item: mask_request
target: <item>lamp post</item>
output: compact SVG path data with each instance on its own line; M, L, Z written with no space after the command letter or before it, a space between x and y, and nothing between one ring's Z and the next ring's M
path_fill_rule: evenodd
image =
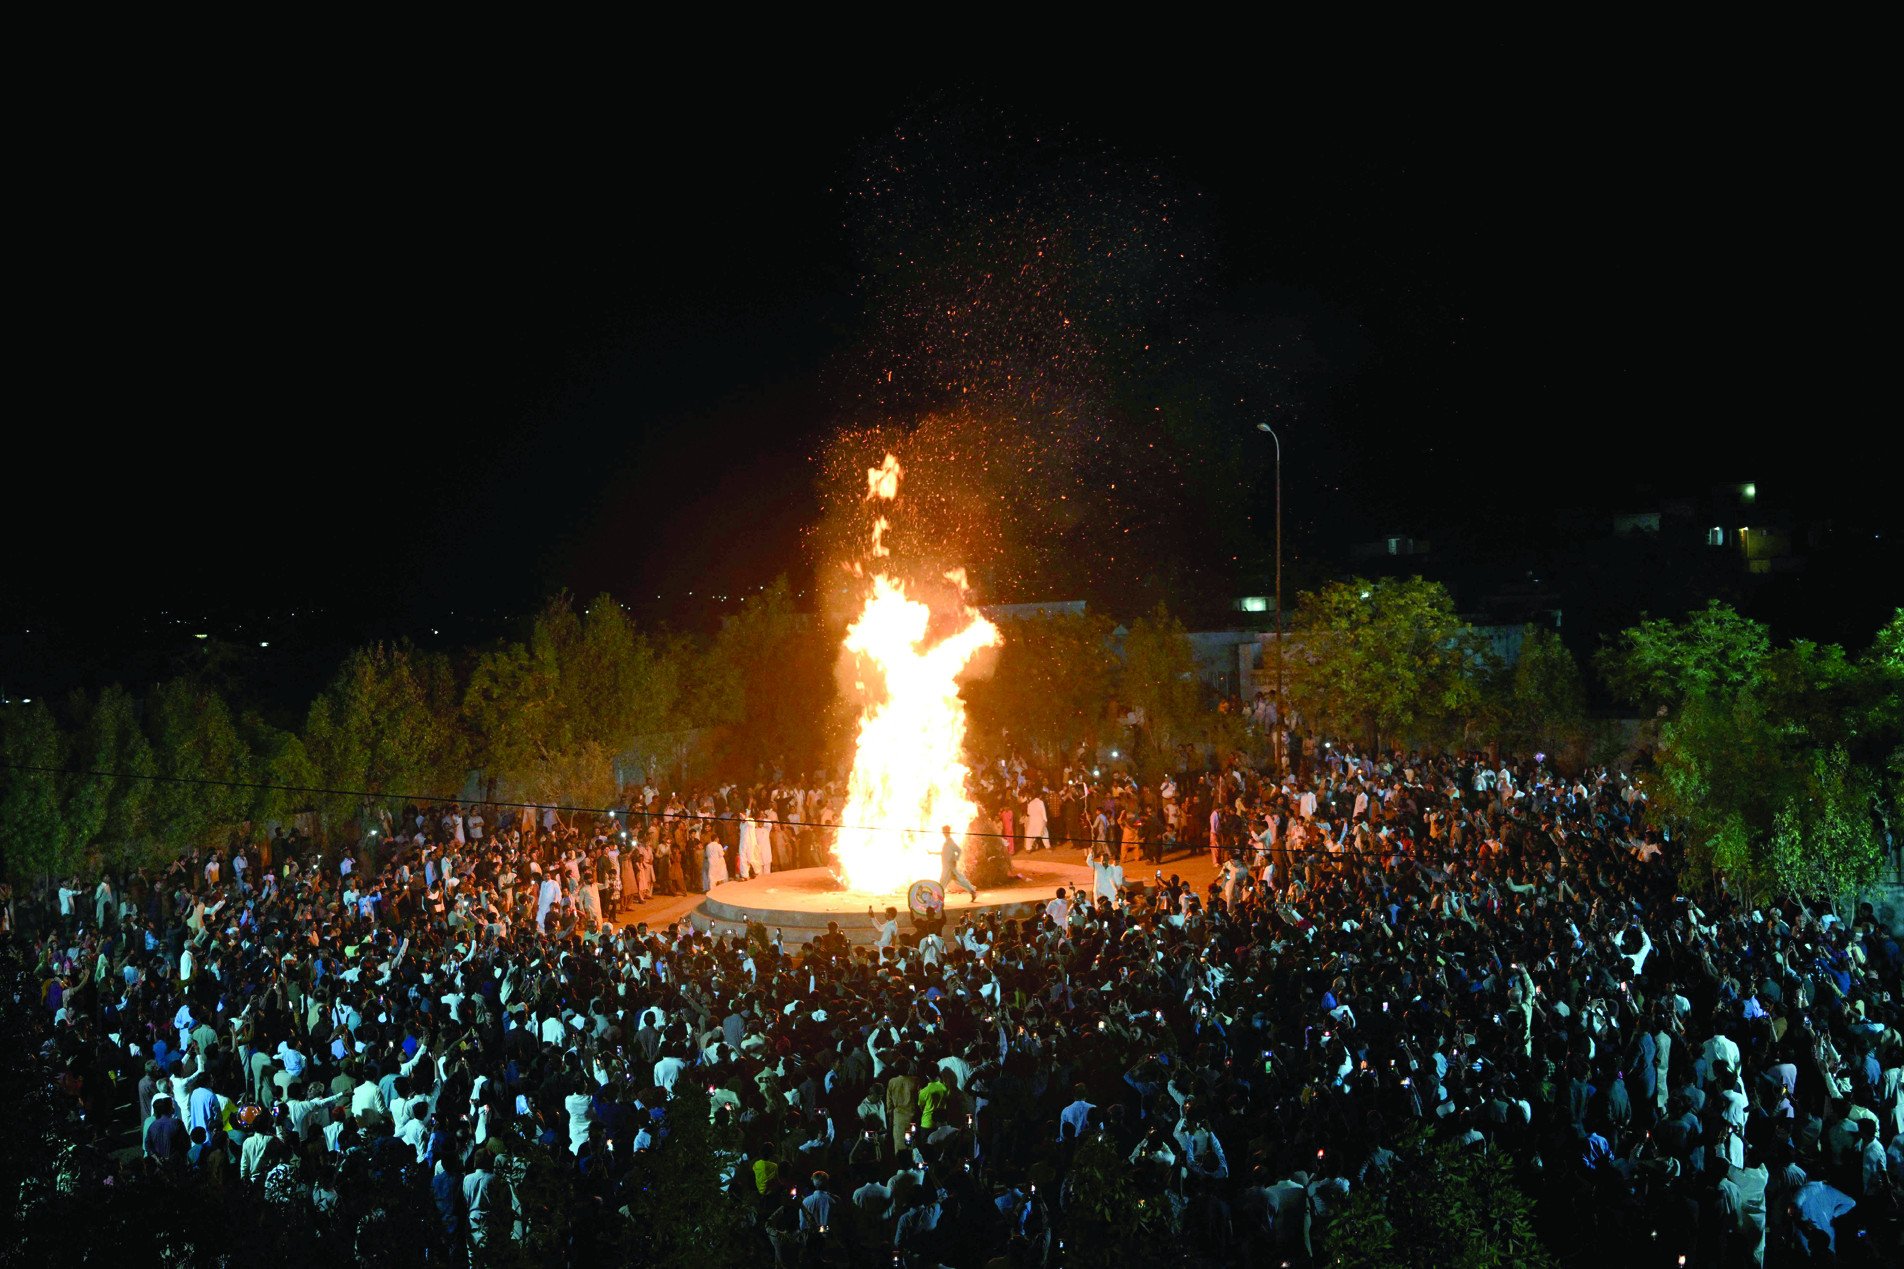
M1279 774L1285 771L1285 757L1282 737L1286 722L1286 703L1284 697L1284 661L1283 632L1284 614L1282 593L1281 548L1281 457L1279 436L1267 422L1258 422L1258 430L1271 436L1275 446L1275 592L1276 616L1276 727L1273 739Z

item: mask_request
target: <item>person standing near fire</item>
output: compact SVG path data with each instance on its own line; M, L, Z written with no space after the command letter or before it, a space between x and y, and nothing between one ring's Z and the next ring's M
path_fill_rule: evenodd
M972 901L976 902L977 894L975 886L963 874L959 868L961 848L954 839L951 826L942 826L942 869L941 884L948 890L955 883L966 889Z

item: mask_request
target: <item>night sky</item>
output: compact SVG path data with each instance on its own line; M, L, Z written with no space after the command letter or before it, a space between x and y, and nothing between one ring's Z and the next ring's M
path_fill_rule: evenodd
M1071 302L1113 285L1165 293L1134 340L1167 330L1180 351L1160 370L1106 345L1099 418L1022 425L1009 441L1059 453L1084 500L1129 468L1103 516L1145 526L1114 569L1093 558L1115 524L1080 527L1034 568L992 570L988 600L1091 595L1112 606L1153 598L1117 581L1152 557L1205 556L1182 582L1224 596L1259 589L1269 546L1267 438L1244 432L1258 415L1282 429L1291 577L1327 575L1352 541L1385 533L1542 535L1565 509L1600 513L1749 478L1777 505L1832 509L1876 533L1893 517L1864 439L1857 368L1875 343L1841 290L1862 256L1858 227L1829 210L1855 180L1794 132L1661 118L1650 105L1552 115L1519 110L1394 133L1340 129L1295 101L1170 93L865 92L840 101L766 89L717 113L644 104L632 123L554 142L532 127L320 121L195 145L137 133L42 195L35 314L19 360L46 391L16 410L4 593L14 692L76 660L113 672L115 648L166 637L159 610L254 633L296 609L324 614L321 639L480 637L491 614L521 613L553 590L612 591L647 620L706 629L730 597L786 571L809 586L823 462L840 433L900 404L874 378L906 328L882 309L876 239L942 246L969 206L879 224L897 195L971 186L973 206L1022 208L1040 224L1168 206L1175 215L1145 250L1188 244L1181 268L1077 275ZM1182 418L1167 435L1177 484L1153 479L1140 409L1161 383ZM1035 506L1053 485L1006 482L984 493ZM1068 392L1099 374L1091 358L1067 353ZM1106 437L1091 448L1038 428L1090 426ZM1029 560L1048 527L1034 518L1010 553ZM911 139L907 172L881 171L903 135ZM868 182L884 182L888 202L869 212Z

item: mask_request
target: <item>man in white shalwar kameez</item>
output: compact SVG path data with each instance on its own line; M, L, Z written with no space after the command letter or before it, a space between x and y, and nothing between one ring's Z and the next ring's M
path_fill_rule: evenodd
M756 826L752 816L754 811L750 807L747 814L742 818L739 827L738 866L743 880L760 874L756 849Z
M752 826L754 831L755 869L759 875L769 875L773 872L774 866L770 826L764 819L756 819Z
M1027 850L1051 849L1052 845L1049 831L1048 810L1041 793L1033 796L1026 805L1024 832Z
M538 890L537 905L537 929L546 931L546 918L549 911L561 896L561 886L552 875L545 874Z

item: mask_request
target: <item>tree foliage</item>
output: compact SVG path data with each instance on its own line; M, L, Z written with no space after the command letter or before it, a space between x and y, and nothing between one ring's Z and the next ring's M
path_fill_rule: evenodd
M1377 1188L1358 1188L1325 1228L1320 1263L1350 1269L1493 1269L1511 1266L1538 1269L1558 1263L1534 1233L1532 1202L1515 1182L1507 1156L1447 1142L1430 1145L1424 1134L1401 1146L1388 1184Z
M1888 626L1863 660L1852 661L1840 647L1802 640L1774 647L1766 631L1720 605L1709 605L1680 623L1647 621L1610 645L1601 662L1613 682L1642 702L1658 701L1665 713L1646 790L1655 813L1684 836L1689 864L1697 870L1722 869L1755 891L1836 897L1857 891L1875 879L1883 858L1882 813L1897 795L1889 764L1899 742L1899 700L1886 665Z
M180 849L207 846L217 830L242 821L250 801L248 792L231 784L249 780L249 758L227 705L220 693L192 679L179 677L158 685L146 702L143 721L158 766L150 797L151 832L157 840Z
M1490 677L1487 719L1492 734L1507 751L1524 754L1539 752L1577 752L1585 746L1586 688L1578 662L1555 631L1529 624L1523 631L1519 655L1512 666L1496 670Z
M832 708L835 696L834 668L839 650L839 637L829 636L816 618L797 609L789 579L783 574L763 591L743 599L739 613L725 618L709 649L690 663L689 715L702 724L721 728L725 766L746 778L777 767L789 775L821 765L845 735L845 717Z
M1620 698L1649 709L1672 706L1696 695L1731 695L1751 685L1772 646L1765 626L1742 616L1729 606L1714 599L1682 620L1647 619L1628 629L1600 651L1599 664L1602 675Z
M1172 1263L1177 1260L1180 1222L1168 1198L1141 1166L1129 1163L1100 1134L1094 1134L1081 1141L1067 1175L1065 1196L1067 1264L1080 1266Z
M1467 715L1479 705L1482 653L1478 642L1456 614L1451 597L1442 585L1416 578L1370 580L1358 578L1330 584L1300 597L1294 616L1289 688L1292 704L1312 729L1325 733L1366 737L1372 745L1403 736L1418 724L1432 724Z
M613 799L613 762L643 735L667 726L682 695L686 650L676 642L651 640L636 628L619 605L604 594L579 615L565 594L550 602L532 621L526 641L501 643L479 655L462 694L461 714L473 743L472 761L509 796L572 805L606 806Z
M746 1256L747 1208L737 1207L721 1186L723 1169L739 1161L738 1133L724 1122L710 1122L709 1099L695 1081L682 1081L667 1106L667 1131L652 1149L636 1153L626 1187L628 1217L624 1240L625 1263L680 1267L742 1263Z
M1139 757L1174 753L1178 745L1203 737L1204 712L1194 650L1183 624L1160 604L1152 613L1133 622L1125 639L1120 693L1123 701L1141 715L1139 730Z
M60 767L64 756L60 733L51 711L42 701L0 710L0 744L12 766L0 770L0 857L9 872L19 876L60 874L70 867L69 839L60 801L58 777L51 772Z
M1011 622L1002 628L1003 639L991 677L968 684L964 691L975 735L993 747L1014 746L1045 761L1054 762L1083 744L1096 744L1116 677L1118 664L1112 649L1113 624L1101 615L1063 613Z

